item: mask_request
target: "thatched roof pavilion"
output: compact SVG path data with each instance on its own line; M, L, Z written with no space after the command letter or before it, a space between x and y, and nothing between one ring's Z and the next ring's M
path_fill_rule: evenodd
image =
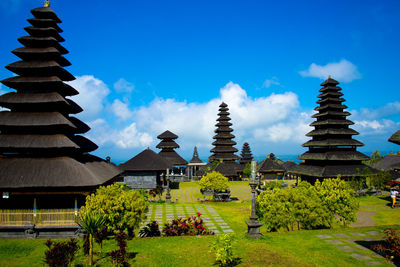
M71 64L64 56L68 51L59 43L65 40L59 35L62 31L58 25L61 21L50 7L42 7L30 10L34 17L27 20L32 26L25 28L29 35L17 39L24 46L11 52L22 60L9 64L6 68L18 75L1 81L6 86L16 90L0 96L0 106L10 110L0 112L0 174L0 191L10 192L9 203L14 199L13 195L27 193L36 196L40 194L86 194L101 185L111 183L120 172L116 166L88 153L98 149L96 145L85 137L80 135L87 132L91 129L85 123L69 115L78 113L83 110L73 101L67 97L79 94L76 90L65 82L75 80L74 76L63 68ZM32 202L27 205L32 208Z
M389 138L389 140L387 141L400 145L400 130L396 132Z
M309 125L315 129L305 135L313 138L302 145L309 149L298 158L305 161L296 167L294 172L299 175L304 179L313 181L317 178L333 178L340 174L343 178L360 176L363 170L366 166L361 161L370 159L369 157L357 151L357 147L363 146L364 144L352 138L353 135L357 135L360 133L348 127L355 123L345 118L351 114L343 110L348 107L342 103L346 100L340 97L343 95L337 81L330 77L320 85L324 87L319 90L321 93L318 97L321 99L316 102L320 105L314 109L318 112L311 117L317 119Z
M187 161L180 156L175 150L175 149L180 147L179 146L174 140L178 138L178 136L168 130L157 136L158 139L163 140L155 147L160 149L162 150L158 154L163 157L170 162L175 166L183 166L187 165Z

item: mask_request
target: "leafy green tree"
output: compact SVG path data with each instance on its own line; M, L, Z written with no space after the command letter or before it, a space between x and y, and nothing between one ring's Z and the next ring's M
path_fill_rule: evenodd
M339 178L334 179L324 179L321 183L318 179L314 186L319 197L322 202L329 210L335 218L342 222L345 227L347 223L356 222L356 213L359 207L359 203L354 194L354 190L349 186L347 182Z
M79 224L88 236L89 246L89 265L91 266L93 263L93 237L95 233L99 230L104 227L105 223L105 220L101 214L98 214L90 212L80 213L80 220Z
M228 190L229 186L228 178L224 176L221 173L214 171L210 173L208 173L202 177L199 183L200 186L202 191L208 190L221 191Z
M260 218L264 223L268 231L278 231L281 227L289 231L293 226L295 222L294 218L293 207L291 202L292 194L292 189L286 189L274 188L273 191L267 190L260 194L257 199L257 213Z
M243 173L245 177L250 177L251 175L252 170L251 169L251 163L246 163L244 170L243 168Z
M378 173L374 173L369 175L367 179L369 182L370 187L380 190L384 189L385 186L390 183L393 179L392 175L387 171L379 171Z
M134 229L138 227L140 222L145 219L149 204L147 195L143 191L131 190L127 185L118 183L111 184L113 185L99 187L94 194L87 196L85 205L80 209L80 213L84 216L88 213L96 213L100 214L104 217L106 226L107 226L109 231L118 232L128 230L128 235L133 236L134 232Z
M277 231L282 228L288 231L294 230L294 228L301 229L313 229L326 228L330 227L333 218L332 214L326 206L321 201L314 187L306 182L301 182L298 187L283 189L277 187L272 190L267 190L258 196L256 204L257 206L257 213L269 231Z

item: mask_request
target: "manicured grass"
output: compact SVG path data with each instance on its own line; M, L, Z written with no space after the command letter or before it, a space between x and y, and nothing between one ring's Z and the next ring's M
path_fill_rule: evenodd
M279 266L363 266L363 262L351 257L349 252L346 252L316 236L321 234L334 236L335 233L345 233L350 235L352 232L365 233L369 231L376 231L380 232L387 226L382 226L392 222L399 223L399 209L392 210L386 206L387 200L379 197L362 197L360 201L361 207L366 210L370 209L377 213L376 224L380 226L361 228L340 228L325 230L267 233L265 229L261 227L263 236L257 240L247 238L247 227L245 223L250 214L250 201L244 201L225 203L209 202L205 204L214 208L235 232L236 242L233 247L235 255L241 260L239 266L266 266L270 265ZM136 255L130 261L133 266L212 266L215 260L214 255L208 251L215 236L197 236L193 237L169 237L147 238L134 238L128 242L128 251ZM43 266L44 253L46 249L45 240L34 240L30 239L22 240L0 239L0 266ZM103 249L103 253L100 253L100 248L97 244L95 248L96 253L95 258L97 266L108 266L113 265L105 253L117 248L114 240L106 240ZM80 250L75 261L75 266L86 266L87 258ZM390 265L382 258L374 258L385 267ZM372 255L371 251L367 250L365 255ZM393 227L400 229L399 225ZM184 204L179 205L192 205L188 203Z

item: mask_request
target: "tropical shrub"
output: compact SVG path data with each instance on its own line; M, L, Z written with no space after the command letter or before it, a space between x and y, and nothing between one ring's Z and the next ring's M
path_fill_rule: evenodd
M376 245L372 245L371 247L372 249L377 251L383 253L388 261L390 260L394 261L398 263L400 260L400 236L399 231L394 230L390 228L388 228L384 230L384 232L385 236L383 244Z
M214 171L210 173L208 173L202 177L199 183L199 184L201 188L202 192L206 190L223 191L228 189L229 185L228 178L224 176L221 173Z
M277 188L265 191L258 196L256 203L257 214L263 222L268 231L276 231L283 229L290 231L296 229L314 229L331 228L335 217L345 225L356 220L356 212L358 208L358 200L353 196L354 191L349 187L345 181L338 179L325 179L321 184L318 180L314 186L304 181L300 183L298 187L285 189Z
M128 254L126 250L127 244L126 240L127 236L125 232L119 232L115 237L115 239L119 248L118 250L114 250L109 253L110 256L114 265L117 266L121 266L125 267L130 266L129 262L128 261L130 255Z
M380 190L384 189L385 186L390 183L393 179L393 178L389 171L379 171L379 172L372 174L371 174L367 177L368 183L372 188Z
M224 235L216 236L216 237L211 247L210 253L211 252L215 252L216 262L219 266L230 266L234 263L236 259L235 259L232 248L232 244L234 240L234 235L232 234L222 234Z
M345 226L349 223L357 221L356 214L359 207L359 203L357 199L354 195L354 190L349 186L347 182L339 178L334 179L324 179L321 183L318 179L314 186L319 197L322 202L329 210L335 218Z
M127 185L117 183L107 186L102 186L96 190L96 193L87 196L85 205L80 209L80 213L84 215L87 213L98 213L102 215L105 220L105 224L110 232L115 232L115 233L127 230L129 236L133 236L134 230L145 217L148 210L148 198L144 191L136 190L131 190Z
M151 221L153 222L149 223L139 231L139 236L142 237L152 237L161 236L161 232L160 232L158 223L155 221Z
M73 260L77 251L78 251L79 247L77 240L72 238L68 241L62 242L54 242L50 240L45 241L48 248L45 254L45 262L48 266L53 267L64 267L68 266Z
M109 233L107 229L107 227L103 227L94 233L94 238L95 242L99 244L102 250L103 241L108 237Z
M93 265L93 238L95 233L104 227L105 223L105 221L102 215L88 212L86 213L80 214L80 220L79 224L81 227L85 232L87 236L88 245L89 249L88 253L89 255L89 265Z
M195 216L189 217L186 219L181 218L175 219L173 219L170 223L166 223L162 231L163 236L179 236L188 235L192 236L197 235L212 235L215 233L214 232L207 230L205 226L203 225L203 221L200 217L202 213L197 213L197 217Z
M246 163L244 170L243 168L243 173L245 177L251 177L251 171L252 173L251 167L251 163Z

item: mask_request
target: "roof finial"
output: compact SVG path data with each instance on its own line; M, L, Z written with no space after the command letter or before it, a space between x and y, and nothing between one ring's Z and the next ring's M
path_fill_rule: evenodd
M44 7L50 7L50 1L49 0L45 0Z
M331 75L329 75L329 79L331 79Z

